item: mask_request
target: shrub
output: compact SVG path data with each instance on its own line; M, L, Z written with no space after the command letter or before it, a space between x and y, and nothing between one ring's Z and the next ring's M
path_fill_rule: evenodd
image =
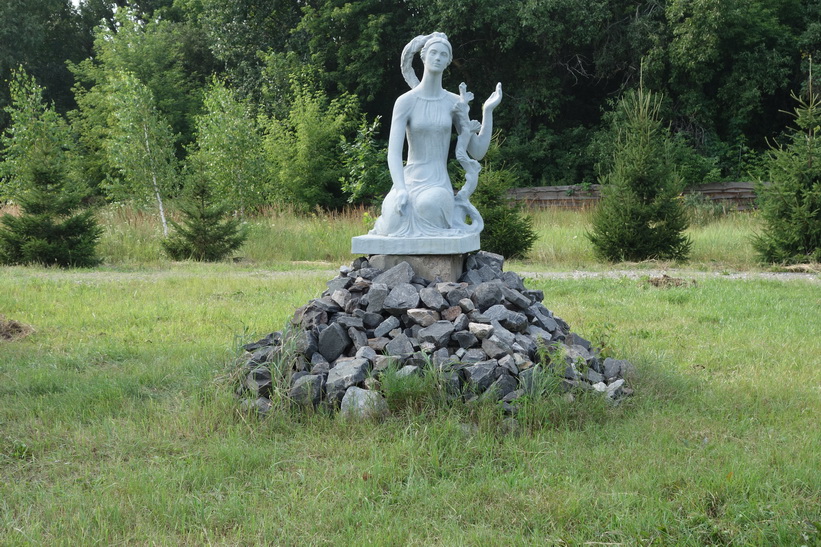
M789 141L788 145L775 147L769 152L768 171L771 185L758 184L758 190L762 216L765 223L764 232L754 239L753 244L762 261L772 263L795 263L811 261L821 261L821 142L818 138L821 127L821 104L810 83L809 97L806 101L793 95L798 104L795 110L795 126L788 135Z
M213 193L207 182L202 177L194 177L191 182L180 209L184 217L182 225L170 220L175 230L173 234L162 242L162 246L171 258L177 260L191 259L201 261L217 261L221 260L243 244L247 235L239 219L230 217L230 206L215 204Z
M516 176L514 172L506 169L497 169L487 166L480 173L477 189L471 197L471 201L481 214L485 224L481 237L481 246L483 250L499 254L507 258L525 258L538 238L538 236L533 226L533 219L522 211L522 207L508 198L508 190L515 186Z
M610 261L629 260L666 259L685 260L690 252L691 242L683 233L688 225L687 214L677 194L683 189L682 181L670 159L672 146L668 130L663 126L658 114L661 100L658 96L641 89L627 93L618 104L621 122L614 148L614 160L611 170L599 180L602 185L602 199L593 216L593 227L588 236L600 258Z

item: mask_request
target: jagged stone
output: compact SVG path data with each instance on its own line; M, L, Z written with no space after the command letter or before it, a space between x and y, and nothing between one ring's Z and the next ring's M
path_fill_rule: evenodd
M490 337L483 340L481 346L483 351L492 359L498 359L504 356L512 353L511 347L504 343L499 337L494 334Z
M438 312L434 310L423 308L414 308L407 311L407 315L410 320L423 327L427 327L435 323L440 320L440 316Z
M459 344L460 347L465 349L469 348L478 344L478 338L474 334L469 331L463 331L465 330L454 333L452 336L452 340Z
M499 366L504 368L513 376L518 376L519 372L515 359L512 355L506 355L498 359Z
M518 385L518 381L512 376L504 372L486 389L481 398L491 398L496 401L503 399L503 397L517 389Z
M501 279L504 285L509 288L517 291L522 292L526 290L522 279L517 273L510 271L502 272Z
M421 301L425 304L425 306L433 310L441 312L443 310L448 307L448 304L440 292L434 287L427 287L420 290L419 293Z
M361 330L352 327L348 329L348 334L351 340L356 351L368 347L368 339L366 334Z
M397 378L405 378L410 376L419 375L421 374L421 367L414 365L405 365L395 373Z
M527 318L524 314L512 311L501 305L495 305L482 312L491 322L495 320L502 324L506 328L515 332L522 332L527 328L528 324Z
M255 397L267 397L270 395L272 383L272 375L270 370L267 366L261 365L254 368L246 375L245 386Z
M390 291L386 285L382 283L375 283L372 284L368 293L368 304L366 310L368 312L377 313L381 313L384 305L384 301L387 297Z
M466 350L460 360L465 363L475 363L489 359L487 355L482 349L478 348L473 348Z
M471 297L466 287L461 284L459 284L448 291L445 297L450 306L459 305L459 303L462 299Z
M442 310L441 314L441 318L445 320L453 322L456 319L463 314L462 310L460 306L452 306Z
M469 313L475 310L475 305L473 301L469 298L465 298L461 300L458 303L464 314L465 313Z
M392 340L387 337L368 338L368 346L378 353L384 352L387 345Z
M356 317L344 315L340 315L336 317L336 322L340 324L345 328L349 328L364 329L364 323L362 319Z
M340 401L349 387L357 385L363 382L371 364L365 359L350 359L345 361L339 362L329 372L326 382L326 391L329 401L336 403Z
M484 312L489 308L501 304L504 298L503 285L497 281L495 282L484 282L478 285L474 290L471 299L474 303L480 312Z
M516 308L522 310L527 310L532 304L530 299L520 293L519 291L503 286L502 290L504 297L504 299Z
M384 310L394 315L400 315L407 312L407 310L418 307L420 299L417 289L412 285L408 283L400 283L393 288L385 299L383 305Z
M467 329L470 321L467 315L461 314L453 321L454 329L455 330L459 331Z
M451 334L454 332L454 327L451 322L442 320L443 321L438 321L429 326L424 328L419 331L419 340L422 341L432 342L438 347L446 347L450 341Z
M408 262L400 262L400 263L385 271L374 278L372 282L385 284L389 289L393 289L398 286L404 284L410 284L414 276L414 271Z
M350 386L345 392L341 400L340 409L340 414L344 417L350 419L367 419L376 420L383 419L389 415L389 410L386 402L382 395L376 391L367 390L354 386Z
M318 344L318 351L330 362L335 360L344 353L345 349L351 344L351 340L345 328L340 323L334 323L320 333Z
M481 251L469 256L466 261L466 269L479 269L483 266L489 266L501 274L504 263L504 257L501 255L484 251Z
M389 334L393 330L400 326L400 321L396 316L391 316L386 319L374 329L374 337L383 337Z
M355 356L357 358L366 359L373 364L375 361L377 355L375 350L369 346L365 346L357 349Z
M492 325L483 323L469 323L468 327L469 331L473 334L480 340L486 339L492 335L494 331L494 327Z
M497 360L489 360L478 362L470 366L464 368L466 375L468 384L476 394L483 393L496 379L496 369L498 366Z
M302 376L296 380L289 392L289 397L295 404L305 407L316 407L319 403L321 399L322 389L322 376L313 374Z
M413 344L410 338L403 333L398 335L385 346L385 350L391 355L403 355L412 354L414 350Z

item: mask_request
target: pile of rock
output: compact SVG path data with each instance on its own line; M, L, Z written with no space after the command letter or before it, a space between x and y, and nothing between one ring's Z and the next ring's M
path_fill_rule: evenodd
M399 377L419 374L426 365L436 367L452 397L491 398L500 401L508 412L515 413L517 399L532 390L538 371L550 368L555 376L558 372L567 391L577 388L599 391L614 401L631 393L623 377L631 367L628 362L610 358L602 359L590 342L570 331L570 327L543 305L543 291L526 289L519 274L503 271L503 257L481 251L467 258L465 272L458 282L432 281L418 277L406 261L385 271L372 267L366 258L359 258L328 283L323 295L295 311L288 337L277 331L246 347L241 393L245 405L264 412L271 408L271 390L285 380L289 398L298 405L315 407L323 403L352 413L386 413L386 407L375 380L391 365L397 368Z

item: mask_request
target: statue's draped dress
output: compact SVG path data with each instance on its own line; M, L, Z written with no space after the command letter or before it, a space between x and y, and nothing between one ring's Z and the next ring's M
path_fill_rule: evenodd
M454 106L460 97L444 90L436 98L426 98L412 91L410 101L397 101L396 107L408 110L399 114L407 114L406 138L408 143L408 158L404 168L404 177L408 200L400 215L396 211L396 190L391 190L383 202L381 215L370 233L374 235L406 237L438 237L464 234L463 230L454 227L454 193L447 170L447 158L455 119Z

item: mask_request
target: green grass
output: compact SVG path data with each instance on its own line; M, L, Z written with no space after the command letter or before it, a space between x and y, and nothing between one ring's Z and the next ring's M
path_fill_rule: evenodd
M817 283L708 279L691 286L663 290L626 279L528 281L528 286L545 290L546 304L582 335L608 340L613 353L636 364L635 396L615 409L583 401L558 403L549 422L525 425L511 433L500 419L480 409L400 411L380 425L339 422L326 416L275 415L261 423L240 414L224 380L238 344L281 327L296 307L320 292L331 273L325 269L276 272L247 265L148 264L137 261L98 270L67 271L33 268L0 268L0 313L36 328L32 336L0 346L0 544L367 544L582 544L586 542L673 545L812 545L821 542L821 434L817 425L821 409L821 296Z
M272 210L248 219L249 239L236 255L241 264L278 269L301 267L315 268L318 264L333 268L351 261L350 246L351 237L367 233L366 209L352 209L341 213L322 215L296 215L287 210ZM621 265L632 268L650 268L674 266L698 270L715 270L746 271L759 269L750 240L761 225L756 213L731 213L701 220L687 231L694 243L690 263L676 265L655 262ZM557 270L610 270L615 265L596 262L592 246L585 236L591 225L591 211L572 211L546 209L531 211L539 238L527 260L514 262L522 271ZM111 205L102 209L99 216L105 231L100 244L100 252L107 266L117 268L168 267L169 261L163 256L160 244L161 228L155 215L129 207Z

